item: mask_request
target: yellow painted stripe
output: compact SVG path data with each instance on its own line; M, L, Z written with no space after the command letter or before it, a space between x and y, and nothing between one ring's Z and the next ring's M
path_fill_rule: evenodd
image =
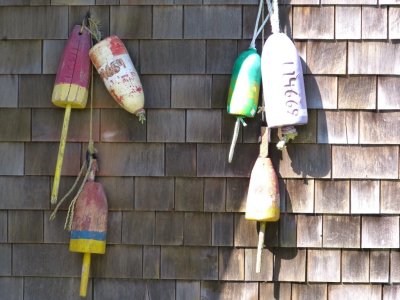
M69 249L71 252L88 253L103 254L105 253L106 243L105 241L92 240L86 239L71 239L70 242Z
M54 87L52 97L52 103L57 106L61 107L65 107L67 105L71 105L71 107L77 109L81 109L85 108L87 102L88 96L88 89L75 84L64 83L66 84L56 84Z
M245 219L249 220L262 221L266 221L271 222L279 220L280 213L280 209L278 208L273 207L263 211L258 211L246 212L245 217Z

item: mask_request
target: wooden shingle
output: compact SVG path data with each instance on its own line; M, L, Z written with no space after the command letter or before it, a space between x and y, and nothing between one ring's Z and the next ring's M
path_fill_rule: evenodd
M373 7L363 6L362 9L362 40L371 39L387 39L387 7Z
M153 110L148 110L146 118L147 118L147 140L150 142L185 142L185 111L181 110L165 110L155 109Z
M258 300L258 283L231 282L211 281L206 281L201 283L201 299L209 299L230 300L235 298L239 299Z
M369 42L349 42L348 49L348 74L369 74L400 75L400 65L396 53L398 53L400 48L400 44L375 41ZM391 59L387 59L389 56Z
M293 37L296 39L333 39L334 35L334 6L314 7L301 7L295 6L293 13Z
M180 211L203 211L204 207L203 186L204 184L202 178L177 178L175 181L175 210Z
M212 81L210 76L196 75L173 75L171 82L171 107L176 108L209 108L211 101L211 87Z
M204 178L204 211L208 211L219 212L225 211L226 187L226 180L221 178Z
M333 299L350 300L360 298L358 299L381 300L382 287L379 285L355 284L349 284L345 285L342 284L338 285L328 285L328 295L329 299Z
M369 251L347 250L342 251L341 269L342 267L342 282L369 282Z
M211 225L212 227L211 220L211 213L195 213L189 212L185 213L184 222L184 244L186 245L211 246L211 238L212 232Z
M245 249L245 276L244 281L271 281L273 273L273 256L272 252L268 249L262 249L261 260L261 272L256 274L256 255L257 253L256 249Z
M37 74L41 73L42 69L41 62L42 51L41 40L31 40L33 41L26 40L6 41L2 40L0 43L0 74Z
M385 146L366 147L356 146L349 147L347 146L333 146L332 153L332 178L369 178L374 179L383 178L398 178L398 151L397 147Z
M155 244L160 245L183 245L183 233L184 217L184 213L178 212L156 212L156 223L155 240Z
M360 144L400 144L400 120L399 122L400 112L382 112L378 113L374 112L360 112Z
M204 142L208 143L213 142L221 142L221 110L188 110L186 118L186 141L200 143Z
M322 247L322 216L304 215L297 215L297 247Z
M234 215L229 213L212 213L212 246L233 246L234 224Z
M19 80L18 76L8 75L0 75L0 107L4 108L7 107L17 107L18 105L18 90Z
M307 42L307 63L308 69L307 73L316 74L346 74L347 42L330 42L312 41Z
M208 280L218 280L218 249L209 247L161 247L161 278L165 279ZM190 262L197 261L198 263L194 264ZM190 264L191 268L187 268Z
M353 6L348 7L346 6L336 6L335 15L335 39L361 39L361 7Z
M386 110L387 109L400 109L399 101L395 101L400 97L400 92L398 88L400 81L398 77L386 77L378 77L378 109Z
M293 284L292 289L292 299L295 300L308 300L315 299L326 300L327 298L327 285L325 284Z
M155 236L155 221L156 217L154 212L144 212L130 211L123 213L122 226L122 243L126 244L149 245L154 244Z
M306 275L306 250L302 250L295 248L283 248L278 250L275 254L274 272L273 279L274 281L278 280L283 282L287 281L304 282Z
M304 78L305 87L307 103L308 108L321 109L337 109L337 88L338 80L336 76L305 75Z
M297 245L296 232L297 234L297 216L293 214L284 214L280 216L279 223L279 245L282 247L296 247Z
M260 282L260 299L284 300L291 300L291 286L293 286L289 283L278 283L280 282L266 283L262 282L261 284Z
M183 20L183 6L153 6L153 39L178 39L182 38L183 32L181 27Z
M400 201L398 201L398 196L400 193L400 182L398 181L381 181L381 196L380 200L381 208L381 213L396 214L400 213Z
M43 212L39 211L27 211L10 211L8 214L8 241L14 243L39 243L43 242Z
M376 105L376 94L377 96L376 87L376 76L352 76L350 77L340 77L338 85L338 107L341 109L375 109Z
M227 180L226 206L226 211L233 212L244 212L246 207L249 182L248 178L233 178Z
M143 278L156 279L158 279L160 275L160 247L158 246L143 246Z
M219 280L234 280L238 281L240 280L244 280L244 262L245 258L244 253L244 249L240 249L224 248L222 246L219 250Z
M389 282L389 262L390 252L388 251L383 251L373 250L375 251L370 251L370 282L382 282L384 283Z
M314 180L297 180L291 179L293 180L287 180L286 185L286 212L303 213L312 213L314 210ZM281 192L284 193L284 191Z
M331 248L359 248L360 246L361 235L360 230L361 226L360 217L354 216L323 216L323 246Z
M340 250L308 250L307 263L307 277L308 281L313 282L340 282L340 260L341 262L340 254L341 256Z
M368 180L370 181L351 181L351 203L350 205L352 214L378 214L380 211L380 205L379 200L380 198L379 181L374 181Z
M327 213L344 214L349 213L349 204L350 188L349 181L339 180L340 181L317 180L315 183L315 213Z
M200 300L200 288L201 286L199 281L177 281L176 284L176 300L183 300L187 299Z
M398 7L389 7L389 39L399 39L400 37L400 8Z
M390 216L386 217L380 216L375 217L364 216L362 219L362 248L399 248L399 217L395 216Z
M173 178L151 177L135 177L135 210L154 211L164 211L173 210L174 206L174 182ZM155 186L159 187L159 189L154 189Z
M123 39L142 39L151 38L152 34L152 6L123 7L125 6L111 6L110 13L110 29L111 33L117 35Z
M165 149L166 153L165 160L166 158L165 172L167 176L185 176L192 177L196 175L196 144L180 143L167 143Z
M319 110L318 113L317 139L318 143L337 144L358 144L359 134L358 130L359 124L359 113L354 111L327 111Z

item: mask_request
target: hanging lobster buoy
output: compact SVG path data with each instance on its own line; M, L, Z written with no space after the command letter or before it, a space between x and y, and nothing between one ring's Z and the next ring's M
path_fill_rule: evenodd
M280 216L279 199L280 200L278 179L271 160L268 156L268 151L269 133L267 127L261 127L261 138L260 153L252 170L250 179L245 214L245 219L250 220L254 220L260 222L259 241L258 240L256 267L256 273L260 273L261 269L261 251L263 246L266 222L278 221Z
M261 78L261 59L255 48L249 48L249 49L241 53L234 63L230 84L227 105L227 112L237 118L235 128L228 160L230 163L232 160L233 154L239 131L240 122L242 122L245 127L246 125L243 119L246 117L253 118L257 112Z
M77 199L74 210L71 229L71 233L69 249L72 252L84 253L82 268L80 291L80 296L85 297L87 292L87 288L90 268L91 254L104 254L106 247L106 236L108 209L107 200L102 185L94 181L95 173L97 166L96 160L94 158L89 177Z
M145 119L144 102L144 94L142 85L138 74L135 68L126 48L121 40L116 36L110 36L96 44L89 52L90 59L100 75L107 89L118 104L129 112L138 116L139 121L143 123Z
M266 41L263 49L261 58L263 85L263 90L265 102L267 123L270 128L306 124L308 120L303 74L301 62L299 56L295 47L291 40L283 33L274 33Z
M71 32L70 37L64 50L58 69L52 96L52 103L57 106L65 108L65 112L59 148L52 191L51 198L51 203L54 204L57 202L60 177L62 168L66 140L68 131L68 127L70 118L71 108L84 109L87 102L90 77L90 61L88 53L91 46L91 37L89 33L80 26L76 25Z

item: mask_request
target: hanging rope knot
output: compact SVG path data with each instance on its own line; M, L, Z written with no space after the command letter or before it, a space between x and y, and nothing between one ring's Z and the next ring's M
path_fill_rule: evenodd
M284 126L286 127L282 127L281 131L282 133L282 137L279 142L278 142L276 147L281 151L286 148L287 143L289 143L289 142L297 137L298 133L295 127L293 126Z

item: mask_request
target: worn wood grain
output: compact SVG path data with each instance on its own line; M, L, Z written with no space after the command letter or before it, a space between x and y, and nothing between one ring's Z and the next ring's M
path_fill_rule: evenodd
M257 300L258 298L258 283L229 282L213 281L207 281L201 283L201 299L204 300L242 300L240 299Z
M362 219L362 248L399 248L399 216L379 216L375 217L369 216L363 216Z
M204 211L220 212L225 211L226 193L226 180L223 178L204 178Z
M218 280L218 249L209 247L161 247L161 278L166 279L204 280ZM193 265L192 261L197 261L197 263ZM187 268L190 264L191 268Z
M282 247L296 247L297 245L296 233L297 231L297 216L293 214L284 214L280 216L279 225L279 245Z
M358 130L359 124L359 113L355 111L324 111L320 110L318 113L318 126L317 139L318 143L339 144L357 144L359 139L359 134Z
M296 39L333 39L334 35L334 6L316 7L311 6L307 7L295 6L293 10L293 37Z
M291 286L293 286L289 283L281 283L277 282L271 283L266 283L262 282L261 284L260 282L260 299L282 300L291 300Z
M380 198L379 181L374 181L368 180L370 181L351 181L351 214L379 214L380 210Z
M323 216L323 247L334 248L360 248L361 234L360 230L361 224L360 217L356 216Z
M187 299L200 300L200 289L201 285L199 281L177 281L176 284L176 300L183 300Z
M384 283L389 282L389 262L390 252L388 251L384 251L372 250L374 251L370 251L370 282L382 282Z
M297 215L297 247L322 247L322 216L304 215Z
M190 245L207 246L211 245L211 213L193 213L188 212L185 213L184 228L184 245Z
M387 7L373 7L363 6L362 9L362 40L369 39L387 39Z
M156 212L156 223L155 240L155 244L160 245L183 245L183 231L184 217L184 213L178 212L173 212L169 213L165 212Z
M350 188L349 181L340 181L317 180L315 183L315 213L327 213L344 214L349 213L349 202Z
M313 282L340 282L340 250L308 250L307 271L307 275L308 281Z
M375 76L353 76L349 77L340 77L338 85L338 107L341 109L375 109L376 105L377 94L376 89L376 80L377 80Z
M143 246L143 278L154 279L158 279L160 276L160 247L158 246Z
M400 286L398 285L387 285L383 286L383 300L395 300L399 298L400 296Z
M307 61L308 69L307 73L316 74L346 74L347 42L330 42L312 41L308 41L307 44Z
M220 248L219 251L219 280L244 280L244 275L245 271L244 264L245 257L244 253L244 249L240 249Z
M337 109L337 88L338 80L336 76L307 75L305 75L304 78L305 88L308 108L321 109Z
M355 7L337 6L335 12L335 39L361 39L361 7Z
M354 146L350 147L346 146L333 146L332 153L332 178L365 178L376 179L380 178L385 179L385 178L390 179L397 178L398 174L398 151L397 147L389 146L363 146ZM368 161L368 165L364 163Z
M283 248L276 252L275 251L274 271L273 280L276 281L287 282L285 281L300 282L304 282L306 275L306 250L302 250L295 248Z
M389 39L399 39L400 37L400 8L398 7L389 7L389 18L388 16L389 22L389 26L388 24L389 30Z
M204 199L203 194L203 179L199 178L177 178L175 181L175 210L180 211L203 211L204 203L203 204Z
M173 75L171 81L171 107L176 108L209 108L211 103L211 88L212 80L211 76L199 75Z
M172 178L152 177L136 177L135 180L135 210L152 211L168 211L174 209L174 181ZM160 188L157 189L153 188L156 186Z
M398 201L398 196L400 193L400 182L398 181L381 181L381 194L380 201L381 209L381 213L396 214L400 212L400 201Z
M305 213L312 213L314 210L314 180L310 179L311 180L299 180L291 179L286 181L286 212Z
M351 285L345 285L341 284L339 285L329 285L328 290L328 295L329 299L336 299L347 300L358 299L381 300L382 286L378 285L357 284Z
M154 212L144 212L132 211L124 212L122 220L122 242L125 244L151 245L154 244L155 236L155 221L156 217Z
M387 109L400 109L400 102L395 100L400 96L400 91L398 87L400 83L400 78L396 77L388 77L378 77L378 109L386 110Z
M390 282L392 282L396 283L400 282L400 252L397 250L392 250L390 253Z
M212 213L212 246L233 246L234 224L234 215L230 213Z
M360 112L360 143L367 144L400 144L400 119L399 121L400 113L398 112Z
M342 251L342 259L341 263L342 271L342 282L369 282L369 251L347 250Z
M327 285L325 284L293 284L292 289L292 299L295 300L326 300L327 298Z
M234 245L237 247L256 247L258 241L257 222L253 221L246 220L244 214L235 214L234 222Z
M271 281L273 273L273 256L272 252L268 249L263 249L261 256L261 272L256 274L256 263L257 249L245 249L245 276L244 281Z
M400 49L400 44L376 41L370 42L349 42L348 49L348 74L365 74L363 75L371 74L400 75L400 59L396 55ZM386 59L387 57L391 57L391 59Z

